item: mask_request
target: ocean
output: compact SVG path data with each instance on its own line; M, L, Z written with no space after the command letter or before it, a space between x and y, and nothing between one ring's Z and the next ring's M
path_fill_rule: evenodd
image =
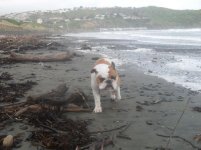
M83 52L100 54L104 56L110 57L118 66L125 65L125 64L131 66L135 65L146 74L159 77L164 79L168 81L192 90L201 92L201 29L179 29L157 30L126 30L122 29L114 30L109 30L109 29L102 32L92 32L71 34L67 34L64 36L72 36L78 38L77 43L82 44L87 44L91 46L93 50L83 50Z

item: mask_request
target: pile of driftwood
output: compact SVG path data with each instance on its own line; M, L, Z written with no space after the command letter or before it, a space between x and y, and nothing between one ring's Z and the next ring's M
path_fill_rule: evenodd
M11 51L10 56L9 60L10 59L13 61L25 61L40 62L44 62L59 61L71 60L71 59L73 56L73 54L67 51L68 52L60 52L56 53L44 54L41 55L37 54L39 55L29 54L21 54L12 52Z
M6 125L11 123L12 121L24 123L27 123L33 127L36 127L30 131L30 135L27 140L33 143L34 145L46 148L47 149L55 149L82 150L88 149L93 150L103 150L106 146L110 145L114 145L113 141L113 137L103 135L101 138L99 134L121 130L117 133L116 137L125 139L130 140L131 138L123 133L131 124L125 124L111 129L89 132L87 128L89 121L81 121L79 120L75 121L67 118L62 114L65 112L92 112L92 111L87 103L89 101L88 98L81 89L72 87L67 87L66 84L62 84L57 87L51 91L43 94L38 95L34 95L28 96L26 102L21 102L0 106L0 130L4 129ZM0 149L16 147L20 147L20 141L22 141L22 137L15 135L0 135Z
M53 50L57 50L58 48L65 47L65 46L59 43L53 41L53 42L46 41L41 39L41 37L25 36L10 36L12 37L8 37L0 38L0 54L6 54L5 57L0 57L0 65L7 64L11 64L15 62L22 61L42 62L62 61L71 60L71 59L75 54L68 51L62 52L58 52L43 54L25 54L24 55L25 51L31 50L44 49ZM10 54L9 55L9 56L6 55Z
M26 102L23 102L5 105L0 107L0 129L3 129L6 125L12 121L19 121L28 120L28 123L38 128L30 133L29 140L40 146L51 149L74 149L78 146L82 146L90 143L92 140L87 129L87 121L73 121L73 120L60 117L63 112L80 112L82 111L87 112L91 112L91 111L87 103L87 97L80 89L71 87L73 88L66 87L66 84L61 84L56 88L49 92L39 95L29 96ZM14 141L18 140L11 135L3 135L0 138L0 147L14 147ZM11 144L4 144L9 143ZM9 142L6 141L9 140Z
M38 37L28 36L8 36L10 37L6 37L0 38L0 49L6 53L10 52L11 51L19 51L30 50L30 49L32 50L46 47L46 43L42 41L38 40Z
M33 36L9 36L7 37L0 38L0 50L4 51L5 54L10 52L11 51L19 51L34 50L43 48L52 49L57 49L57 47L63 47L63 45L59 43L55 42L48 42L40 39L43 37Z

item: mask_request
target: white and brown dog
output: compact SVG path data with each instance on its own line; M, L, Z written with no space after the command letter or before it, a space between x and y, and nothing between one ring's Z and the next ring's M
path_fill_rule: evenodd
M100 90L109 90L111 94L111 99L116 100L116 101L121 99L120 88L120 78L117 71L116 71L114 62L106 58L101 58L96 61L95 65L91 71L91 86L94 98L95 104L94 113L102 112L102 109L100 99Z

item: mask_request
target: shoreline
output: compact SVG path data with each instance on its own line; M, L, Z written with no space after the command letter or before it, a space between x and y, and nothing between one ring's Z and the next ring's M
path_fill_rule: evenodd
M115 147L109 146L104 148L107 150L123 149L128 150L139 149L153 149L167 146L168 138L157 136L157 134L162 134L167 136L174 135L180 136L191 142L195 145L201 147L201 145L193 140L194 135L200 134L200 113L191 110L193 106L200 106L201 94L176 85L172 83L167 82L163 79L156 77L146 75L135 67L132 68L126 64L118 67L122 82L121 89L122 100L117 103L111 102L107 92L102 93L102 101L103 113L66 113L65 116L73 119L86 120L90 120L91 123L88 128L90 132L109 130L129 123L130 125L123 133L130 138L130 140L117 137L114 140ZM6 65L2 68L2 72L8 72L13 75L15 81L21 81L32 80L37 82L38 84L28 91L23 99L30 95L41 94L45 92L50 91L60 84L65 83L70 86L80 87L89 98L88 104L93 110L94 104L90 84L90 71L95 61L94 59L101 55L81 53L74 49L77 47L81 47L83 43L78 44L74 43L75 39L57 39L60 43L65 43L68 47L63 49L69 49L79 54L81 57L74 57L71 61L57 62L47 62L42 64L34 62L24 63L17 63ZM171 138L168 148L174 149L193 150L192 146L184 141ZM10 134L15 134L23 132L28 136L28 132L31 128L24 130L20 129L21 123L14 123L7 126L3 132L6 132ZM24 150L28 149L33 150L36 148L26 141L22 143L22 145L19 149ZM110 132L95 134L97 136L111 135L114 136L119 132L115 130ZM51 50L43 49L37 52L51 52ZM34 73L34 76L30 75ZM180 118L182 119L178 122Z

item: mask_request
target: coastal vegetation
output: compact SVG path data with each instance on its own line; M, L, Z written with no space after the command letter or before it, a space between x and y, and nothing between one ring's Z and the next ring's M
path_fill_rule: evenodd
M98 30L106 28L138 28L157 29L180 28L201 28L201 10L175 10L164 8L151 6L147 7L138 8L130 7L124 8L120 7L106 8L84 8L82 7L70 9L64 9L44 11L35 11L19 13L14 13L5 15L0 17L0 30L21 30L25 29L27 30L60 31L64 31L68 32L77 31L85 31Z

